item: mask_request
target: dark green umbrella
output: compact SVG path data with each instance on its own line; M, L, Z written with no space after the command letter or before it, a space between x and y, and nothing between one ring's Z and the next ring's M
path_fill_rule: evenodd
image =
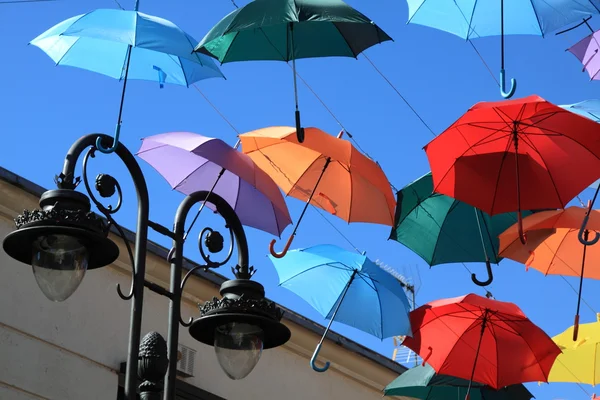
M402 374L387 386L384 390L384 396L400 396L405 398L427 400L464 400L470 381L445 375L438 375L430 365L426 364L411 368ZM473 382L471 385L470 395L470 400L529 400L535 397L521 384L508 386L499 390L495 390L488 386Z
M296 128L299 142L303 142L304 134L300 121L297 89L295 60L302 58L329 57L335 56L356 58L361 52L374 45L392 39L372 21L364 15L340 0L255 0L230 13L214 26L196 47L195 51L204 53L216 58L222 63L239 61L264 60L292 61L294 85Z
M517 213L504 213L491 216L465 203L444 195L433 193L432 174L428 173L407 186L398 192L394 226L391 233L390 238L403 244L422 258L431 266L448 263L473 262L486 262L489 278L484 282L479 281L473 273L472 278L475 283L482 286L489 285L493 279L490 263L498 263L502 258L498 256L499 241L498 236L517 221ZM532 211L523 211L524 216L531 215Z

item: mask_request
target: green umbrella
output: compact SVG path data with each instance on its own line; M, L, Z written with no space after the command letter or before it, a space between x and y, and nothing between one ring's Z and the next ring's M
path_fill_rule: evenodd
M407 186L398 192L394 226L389 238L400 242L421 257L431 266L448 263L475 262L485 262L488 270L489 278L484 282L479 281L473 273L472 278L475 283L482 286L490 284L493 279L490 262L497 264L501 259L498 255L499 242L498 236L517 221L517 213L505 213L491 216L465 203L444 195L433 193L433 182L431 173L428 173ZM532 211L523 211L524 216L531 215Z
M450 400L454 399L463 400L466 395L469 381L445 375L438 375L430 365L426 364L411 368L402 374L387 386L384 390L384 396L401 396L401 398L429 400ZM471 385L470 400L529 400L535 397L521 384L508 386L497 391L487 386L473 382Z
M195 51L201 52L217 58L221 63L256 60L265 60L292 61L294 87L296 128L299 142L303 142L304 132L301 126L298 101L295 59L336 56L356 58L361 52L374 45L392 39L372 21L364 15L340 0L255 0L230 13L214 26L196 47Z

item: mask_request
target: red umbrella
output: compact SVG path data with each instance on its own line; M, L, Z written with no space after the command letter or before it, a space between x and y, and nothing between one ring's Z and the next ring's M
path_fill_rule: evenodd
M547 382L549 372L556 358L562 351L543 330L531 322L515 304L490 299L473 294L469 294L464 296L434 301L417 308L409 315L414 336L405 338L403 344L418 354L439 374L448 375L488 385L496 389L515 384L538 381Z
M537 95L520 99L496 102L484 102L476 104L444 132L425 146L433 177L434 191L467 203L491 215L507 212L518 212L520 229L522 225L520 210L551 209L562 208L578 194L600 177L600 124L550 103ZM521 228L521 241L526 242Z

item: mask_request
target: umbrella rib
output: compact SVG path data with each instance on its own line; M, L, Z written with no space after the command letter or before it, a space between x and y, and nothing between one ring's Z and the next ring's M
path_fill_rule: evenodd
M352 271L353 269L348 267L344 268L342 268L338 266L336 266L331 263L323 263L303 270L296 274L279 283L279 287L280 286L289 281L307 272L317 268L325 267L325 266L337 269L348 271ZM344 265L345 264L340 263L339 264L346 266Z
M495 349L496 361L495 365L496 371L496 375L495 386L499 386L498 384L500 380L499 356L499 351L498 340L496 334L495 327L496 326L492 323L491 322L489 331L491 332L491 335L494 340L495 344ZM492 321L487 321L490 322Z
M380 316L380 321L381 327L380 325L381 333L381 338L385 337L384 336L384 325L383 310L380 293L375 284L371 278L373 284L372 288L375 290L377 297L379 306ZM367 284L368 286L368 282L363 277L363 279Z
M501 160L499 170L497 177L496 182L494 189L494 193L490 211L494 209L500 182L500 178L503 166L509 152L509 148L512 142L512 138L508 141L507 142L506 147ZM515 157L519 157L517 153L515 153ZM490 215L492 214L491 212Z
M476 209L476 212L479 212L482 218L481 219L482 223L485 228L486 235L488 238L491 248L492 246L492 250L494 253L494 259L498 261L499 262L498 257L499 259L498 250L494 245L494 241L491 235L491 226L488 226L483 211ZM491 217L490 218L490 223L493 224Z
M151 151L164 147L169 146L166 144L161 144L158 146L154 147L150 149L142 150L137 152L136 155L142 154Z

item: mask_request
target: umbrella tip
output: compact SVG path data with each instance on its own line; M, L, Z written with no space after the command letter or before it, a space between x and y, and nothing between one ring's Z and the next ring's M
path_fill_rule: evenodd
M342 138L343 134L344 134L344 130L343 129L338 133L337 137L338 139Z

